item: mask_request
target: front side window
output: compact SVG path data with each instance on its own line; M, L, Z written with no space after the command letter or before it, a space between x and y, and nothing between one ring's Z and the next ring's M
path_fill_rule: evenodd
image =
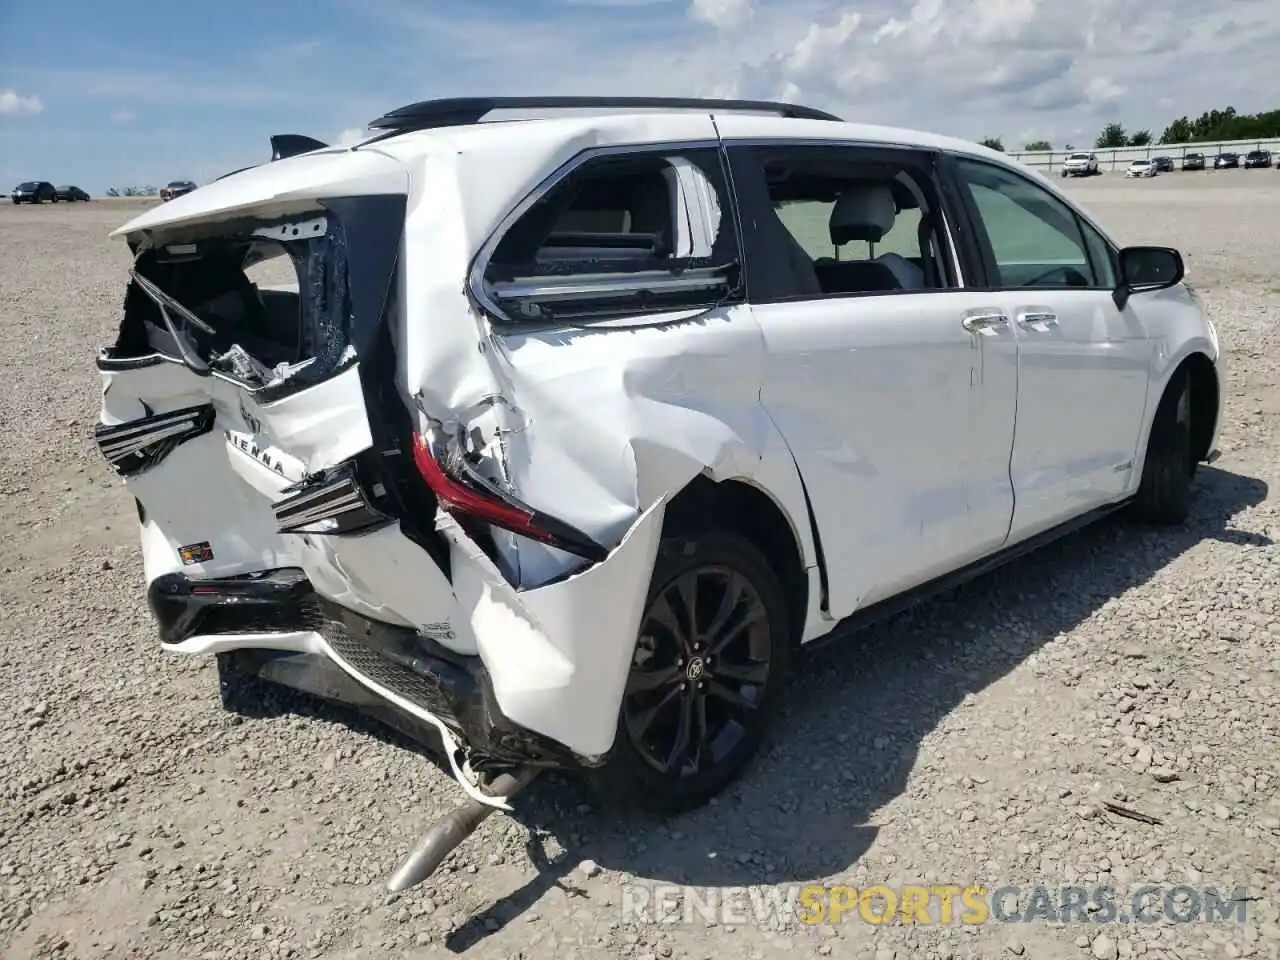
M1097 285L1101 287L1114 288L1117 282L1118 270L1118 258L1112 246L1103 236L1086 221L1081 220L1080 224L1094 271L1097 278Z
M972 199L980 224L989 242L995 270L994 284L1003 288L1038 287L1094 287L1103 285L1093 267L1079 219L1067 205L1043 188L1015 173L992 164L962 158L957 160L960 177Z
M556 184L511 224L497 243L483 273L484 294L504 320L551 323L714 308L740 297L739 255L727 180L717 149L692 149L678 152L648 151L625 155L605 155L587 160Z

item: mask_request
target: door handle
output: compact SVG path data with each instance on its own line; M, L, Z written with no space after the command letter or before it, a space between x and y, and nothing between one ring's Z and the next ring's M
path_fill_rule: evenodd
M967 331L975 333L994 333L996 327L1007 326L1008 322L1007 315L997 312L987 313L980 312L967 315L962 319L962 325Z
M1023 327L1046 328L1058 325L1058 319L1055 313L1046 311L1025 311L1018 314L1017 319L1018 324Z

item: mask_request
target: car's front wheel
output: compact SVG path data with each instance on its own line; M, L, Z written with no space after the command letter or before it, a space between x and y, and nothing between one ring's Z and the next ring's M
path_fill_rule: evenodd
M783 679L792 642L788 605L778 577L758 548L736 533L714 530L699 534L666 538L660 547L620 713L614 750L608 763L591 775L597 787L610 798L659 813L673 814L699 807L738 778L759 749Z
M1192 454L1191 431L1191 399L1190 380L1185 371L1179 371L1166 389L1157 408L1151 428L1140 486L1134 504L1136 519L1155 525L1180 525L1189 518L1191 503L1191 489L1196 467Z

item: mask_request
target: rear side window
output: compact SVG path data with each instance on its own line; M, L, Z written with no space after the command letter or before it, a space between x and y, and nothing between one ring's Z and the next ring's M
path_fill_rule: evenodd
M657 151L594 157L573 169L516 218L497 243L483 274L485 298L502 320L551 323L708 308L736 299L739 292L738 244L720 153L712 148L677 152Z

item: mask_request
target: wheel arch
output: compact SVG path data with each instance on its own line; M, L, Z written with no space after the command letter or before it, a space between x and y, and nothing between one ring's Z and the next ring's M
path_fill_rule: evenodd
M1184 374L1189 377L1191 393L1191 413L1192 455L1196 463L1204 461L1212 452L1221 415L1222 402L1221 387L1217 368L1205 353L1193 352L1183 359L1175 371L1174 377Z
M1213 451L1221 420L1222 396L1218 366L1211 357L1212 346L1207 343L1192 343L1176 361L1167 366L1168 374L1161 379L1149 405L1139 452L1141 459L1145 461L1147 447L1157 411L1169 390L1178 386L1184 377L1189 378L1191 391L1192 443L1192 455L1196 463L1204 461Z
M714 527L739 533L759 549L779 579L786 596L794 643L799 643L805 627L810 605L809 565L805 563L804 543L799 522L809 523L809 518L795 518L771 491L750 479L742 478L714 479L705 472L695 477L670 500L664 518L663 536L683 534Z

